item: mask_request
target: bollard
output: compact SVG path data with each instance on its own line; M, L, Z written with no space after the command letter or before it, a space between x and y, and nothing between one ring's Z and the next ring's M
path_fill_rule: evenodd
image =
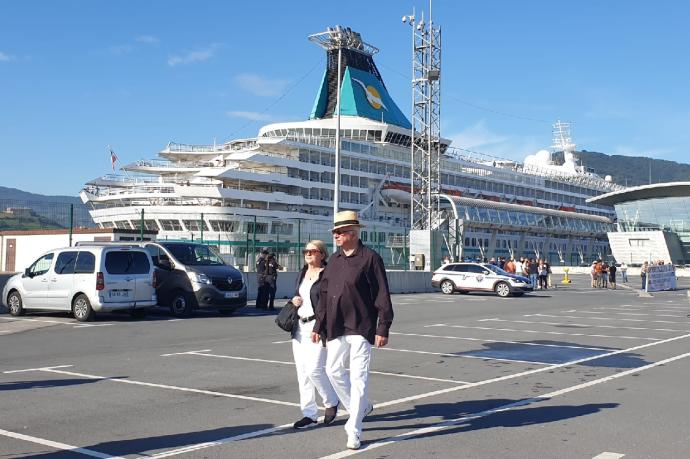
M569 284L572 282L570 278L568 276L569 269L568 268L564 268L564 276L561 282L563 284Z

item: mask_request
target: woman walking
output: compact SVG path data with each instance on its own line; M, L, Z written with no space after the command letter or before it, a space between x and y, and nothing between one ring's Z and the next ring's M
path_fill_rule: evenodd
M299 321L292 333L292 347L297 373L300 396L300 405L303 417L292 425L296 429L302 429L316 425L318 416L318 410L316 402L315 390L319 393L326 408L324 424L328 425L336 418L339 401L325 371L326 353L324 342L312 343L311 336L315 321L315 309L319 301L321 276L328 256L325 244L317 239L308 243L303 251L305 263L298 277L296 292L292 300L293 304L298 308Z

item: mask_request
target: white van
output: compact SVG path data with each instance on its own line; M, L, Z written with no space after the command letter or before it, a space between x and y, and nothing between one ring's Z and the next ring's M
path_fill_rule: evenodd
M57 249L43 254L22 273L10 278L3 289L2 300L12 316L20 316L27 310L40 310L71 311L78 321L88 321L93 319L95 312L121 310L129 310L132 315L145 316L146 308L157 305L155 269L148 253L142 248L119 246L86 246Z

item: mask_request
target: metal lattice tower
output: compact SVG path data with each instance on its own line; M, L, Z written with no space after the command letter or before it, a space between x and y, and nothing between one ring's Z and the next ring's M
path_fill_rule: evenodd
M573 142L571 135L571 123L558 120L552 126L553 143L552 147L553 151L571 152L575 151L576 146Z
M403 22L408 22L412 27L413 64L412 69L412 134L411 157L411 230L431 230L436 228L440 222L438 193L440 192L440 108L441 28L434 27L430 14L428 23L424 21L423 15L418 21L413 14L403 17Z

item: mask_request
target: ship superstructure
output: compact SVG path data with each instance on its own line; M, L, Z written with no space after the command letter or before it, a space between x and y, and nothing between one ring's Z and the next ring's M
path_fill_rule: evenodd
M333 210L336 131L335 96L337 85L337 64L329 51L327 67L308 120L264 125L254 138L238 139L215 145L168 144L155 159L138 161L121 167L125 175L108 175L87 182L80 196L90 208L93 219L101 227L139 229L142 221L145 229L159 231L158 239L202 239L215 245L235 263L253 265L254 253L264 246L272 247L286 267L301 264L300 245L311 238L329 241ZM451 257L540 256L570 264L608 253L606 238L614 213L612 208L585 202L590 197L621 188L590 173L547 165L524 164L454 149L441 139L441 193L453 197L462 220L462 253L451 253ZM358 210L365 224L361 239L378 250L390 267L406 267L410 213L411 125L388 92L371 54L353 52L343 53L341 64L340 169L340 210ZM360 35L350 31L356 40Z

